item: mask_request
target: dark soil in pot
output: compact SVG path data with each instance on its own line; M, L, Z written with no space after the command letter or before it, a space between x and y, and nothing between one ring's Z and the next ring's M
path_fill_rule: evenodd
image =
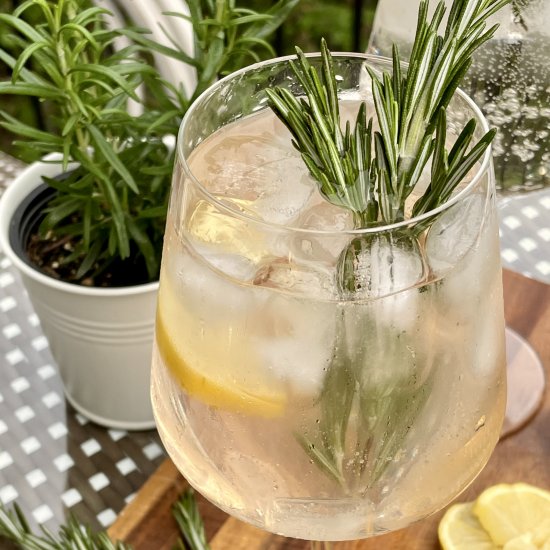
M67 261L67 259L74 249L74 244L69 237L62 239L49 236L43 237L39 234L39 227L45 216L44 211L50 201L55 195L56 191L44 183L33 190L17 208L10 223L9 231L10 245L18 256L26 263L35 269L55 279L84 286L105 287L116 287L140 285L150 282L147 273L144 261L140 259L115 260L107 265L95 276L78 279L76 276L80 263Z

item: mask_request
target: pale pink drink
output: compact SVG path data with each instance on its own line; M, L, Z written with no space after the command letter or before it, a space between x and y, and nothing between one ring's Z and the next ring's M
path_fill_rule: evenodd
M391 226L356 231L350 212L325 201L291 142L289 132L266 106L264 88L282 84L295 91L293 76L284 59L255 66L224 79L203 94L191 108L180 131L163 258L152 379L152 397L158 428L169 455L190 483L215 504L240 519L285 536L324 540L358 539L398 529L445 506L471 482L486 463L498 439L505 406L504 329L498 235L493 182L489 152L444 206L423 216ZM360 100L372 104L366 61L378 71L385 62L354 55L334 56L343 111L353 117ZM448 120L458 132L468 118L478 118L479 138L487 129L480 112L460 93L451 104ZM342 288L338 267L343 253L352 243L362 243L355 264L355 288Z

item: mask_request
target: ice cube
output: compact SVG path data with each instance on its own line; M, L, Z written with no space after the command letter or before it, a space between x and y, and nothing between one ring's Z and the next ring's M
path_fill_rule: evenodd
M240 255L230 254L212 254L206 251L204 251L202 255L203 259L223 274L241 281L251 281L256 272L257 266L249 259ZM196 250L200 253L200 249Z
M322 197L320 193L316 192L309 206L300 215L296 222L296 227L311 230L317 230L334 232L343 231L349 231L354 229L354 223L353 214L351 210L332 204Z
M344 342L350 356L356 365L362 365L361 371L364 382L373 392L376 387L381 394L392 391L394 387L413 374L411 367L416 363L417 348L422 340L414 337L413 326L417 323L420 312L420 298L417 288L396 295L392 295L373 302L348 304L344 314L345 326Z
M305 232L296 232L292 238L292 252L298 259L319 261L334 265L341 252L352 238L344 232L354 229L353 215L350 210L331 204L315 190L308 205L294 222L294 227L309 230Z
M447 210L434 221L428 232L425 248L430 268L435 276L442 276L459 264L469 251L475 248L482 230L485 212L485 196L478 194L473 194Z
M292 146L290 136L283 143L282 139L273 139L273 135L260 124L245 120L221 130L215 137L204 142L200 147L201 154L190 158L191 172L212 194L249 201L248 208L249 212L267 222L278 224L286 224L295 219L308 200L314 189L314 184L300 155Z
M244 315L251 315L259 297L255 296L246 285L240 284L229 277L252 279L257 268L241 256L228 254L220 255L195 256L195 254L185 253L185 255L174 254L167 256L165 270L169 272L175 298L179 302L193 315L198 319L202 319L206 322L222 323L226 319L234 321Z
M443 214L437 219L429 230L426 242L426 257L433 275L442 279L440 293L440 302L442 310L451 310L461 324L469 325L480 309L480 305L493 287L496 271L498 280L500 269L500 251L498 239L498 222L496 211L485 212L486 198L481 195L472 195Z
M266 369L290 387L292 392L299 395L315 396L320 393L325 375L332 357L332 347L326 339L332 335L329 331L320 330L320 335L313 330L311 325L305 323L301 324L296 323L288 328L291 332L288 336L276 335L271 339L266 337L257 343L257 352L264 363Z
M239 120L238 124L230 124L216 133L203 143L198 150L201 154L191 155L189 162L191 170L195 177L212 193L245 198L253 198L257 196L253 179L247 177L249 170L282 158L299 156L297 151L293 150L290 141L285 146L278 140L274 140L272 135L265 126L266 121L256 117Z
M302 158L285 158L266 163L256 167L248 172L247 176L254 179L259 193L257 198L249 205L249 209L255 213L261 219L268 222L281 225L286 225L292 222L298 217L310 198L314 190L314 183L306 170Z
M262 320L256 326L256 347L267 368L283 381L288 384L292 391L302 395L316 395L320 391L326 370L332 358L336 326L337 293L333 274L329 271L316 269L312 266L291 264L284 260L277 260L263 267L256 276L255 284L263 288L265 301L262 311Z
M472 332L476 337L472 339L476 344L471 351L471 360L470 365L476 377L492 377L497 376L501 365L504 361L504 351L505 347L504 336L504 323L501 309L493 307L483 308L484 314L474 321L474 327ZM487 302L490 306L499 302L495 299L491 300L489 298ZM500 292L500 288L488 290L489 296L493 292Z
M338 269L338 279L341 290L348 293L353 300L372 302L372 318L383 327L393 327L402 331L409 330L418 320L418 308L419 292L416 286L424 280L424 265L418 243L415 238L405 234L385 233L374 235L366 235L355 239L342 255Z
M199 200L187 223L187 233L194 250L213 266L227 275L243 281L249 281L253 278L258 265L265 255L269 255L267 250L266 233L258 230L241 218L221 209L210 201ZM233 207L244 210L243 201L237 204Z
M468 285L481 296L492 283L493 268L500 265L500 257L498 237L498 220L495 212L486 210L489 206L486 197L476 193L453 207L438 218L428 232L426 243L426 256L432 273L438 277L445 277L444 283L447 290L451 306L460 307L463 302L464 285Z
M255 285L272 288L293 294L298 298L303 297L310 297L317 300L337 299L338 295L335 283L335 271L320 264L290 262L284 258L278 258L263 264L256 274L254 280Z
M338 275L341 288L353 294L355 298L373 300L382 298L388 295L404 291L422 282L424 275L423 260L417 240L403 232L399 234L394 232L360 236L353 240L341 256Z

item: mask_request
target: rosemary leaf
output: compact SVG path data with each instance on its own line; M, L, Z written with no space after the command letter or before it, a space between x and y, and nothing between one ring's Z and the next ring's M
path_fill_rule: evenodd
M172 513L178 524L181 533L189 550L211 550L207 542L203 523L197 503L192 489L189 489L183 493L175 504L172 509Z
M421 0L416 33L407 74L402 73L398 49L394 46L392 56L392 72L379 74L368 66L379 129L372 144L370 132L365 141L360 134L367 132L359 115L352 131L348 126L343 134L340 125L338 89L332 58L325 41L321 40L321 70L314 68L300 49L296 48L297 62L289 62L306 97L298 101L288 90L276 88L267 92L270 106L292 133L294 144L301 153L312 176L320 184L320 190L327 200L353 211L358 228L405 220L405 201L419 181L424 168L432 157L432 181L446 181L445 185L430 185L415 212L425 212L427 205L441 204L448 199L459 180L458 175L466 173L474 158L479 160L495 135L491 131L480 140L474 156L456 156L465 166L453 166L451 178L440 158L447 153L444 148L448 131L440 114L448 105L470 65L473 53L493 35L497 27L486 28L486 19L511 0L454 0L443 35L438 34L445 11L444 2L438 2L432 17L428 18L429 0ZM435 195L444 189L444 196Z

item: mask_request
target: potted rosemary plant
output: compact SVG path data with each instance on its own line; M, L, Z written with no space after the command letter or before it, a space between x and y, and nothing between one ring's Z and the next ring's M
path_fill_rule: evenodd
M0 14L0 23L11 32L3 33L0 61L11 69L12 81L0 82L0 95L27 95L40 103L45 128L33 127L0 110L3 127L23 138L17 144L27 160L31 155L40 160L29 166L4 194L0 206L0 247L18 268L58 364L68 400L81 413L104 426L127 429L146 429L154 425L149 399L149 367L161 249L174 152L171 146L184 113L199 93L217 78L264 53L272 53L264 38L282 22L298 0L279 0L264 15L236 7L234 0L221 0L216 3L190 0L188 4L195 39L193 55L151 40L144 29L113 27L109 12L86 0L26 0L12 14ZM152 52L194 67L198 80L193 92L164 80L152 61Z

